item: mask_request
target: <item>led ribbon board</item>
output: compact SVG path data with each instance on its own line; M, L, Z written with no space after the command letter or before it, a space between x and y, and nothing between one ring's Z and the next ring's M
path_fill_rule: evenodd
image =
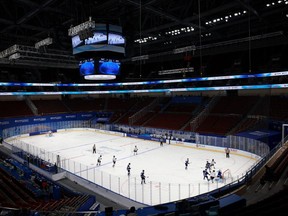
M271 89L288 88L288 83L286 84L275 84L257 85L235 86L227 86L211 87L207 87L185 88L179 88L163 89L131 90L119 90L97 91L73 91L51 92L2 92L1 91L0 96L16 95L17 96L22 95L20 96L35 95L67 95L100 94L120 94L135 93L133 94L140 93L154 93L175 92L185 92L206 91L210 91L239 90L243 90L264 89Z
M181 79L167 80L149 81L137 82L115 83L94 83L84 84L86 83L80 84L82 83L76 84L72 83L68 84L50 83L24 83L4 82L0 82L0 86L43 86L41 87L50 86L66 87L91 86L119 86L140 85L153 85L158 84L173 83L177 83L207 81L219 80L238 79L259 78L267 77L286 76L288 75L288 71L284 71L280 72L264 73L259 74L237 75L227 76L205 77L191 78Z

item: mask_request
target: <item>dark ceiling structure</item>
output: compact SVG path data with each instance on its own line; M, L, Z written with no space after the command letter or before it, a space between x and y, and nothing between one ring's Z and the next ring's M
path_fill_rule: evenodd
M148 55L150 61L158 61L160 56L167 61L171 60L171 54L175 54L175 59L181 50L194 56L202 56L239 50L283 45L287 46L288 6L288 0L184 0L11 0L0 1L1 12L0 17L0 51L16 44L26 46L31 46L49 36L53 38L54 42L48 49L53 50L60 55L71 57L73 62L71 39L68 35L68 29L86 21L91 17L97 23L108 23L122 26L124 35L126 39L126 54L124 62L132 61L133 57ZM26 65L35 64L34 59L27 59ZM68 62L67 65L55 65L55 67L69 67ZM1 59L0 63L7 64L7 60ZM35 58L40 57L35 54Z

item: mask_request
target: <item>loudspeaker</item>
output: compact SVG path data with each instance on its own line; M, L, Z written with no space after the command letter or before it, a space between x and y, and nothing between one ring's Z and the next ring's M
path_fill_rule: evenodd
M81 41L86 39L86 35L84 31L80 31L82 32L78 32L80 33L78 34Z

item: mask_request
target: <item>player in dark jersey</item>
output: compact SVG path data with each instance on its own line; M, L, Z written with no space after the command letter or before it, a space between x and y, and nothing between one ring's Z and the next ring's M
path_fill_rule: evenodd
M130 162L127 166L128 177L129 175L130 177L130 172L131 168L130 164L131 166Z
M144 171L143 169L140 175L141 179L141 184L144 184L142 183L146 184L146 180L145 182L146 177Z
M112 160L113 164L113 167L115 167L116 161L117 159L114 155Z
M189 163L190 165L189 159L188 157L185 162L185 168L187 171L188 168Z

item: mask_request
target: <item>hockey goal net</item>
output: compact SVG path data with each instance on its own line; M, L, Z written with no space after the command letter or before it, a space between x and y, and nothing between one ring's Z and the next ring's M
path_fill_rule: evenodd
M233 180L233 179L230 169L225 169L227 170L223 171L222 178L224 182L232 182Z
M51 131L47 131L45 134L46 137L52 137L53 136L53 132Z

